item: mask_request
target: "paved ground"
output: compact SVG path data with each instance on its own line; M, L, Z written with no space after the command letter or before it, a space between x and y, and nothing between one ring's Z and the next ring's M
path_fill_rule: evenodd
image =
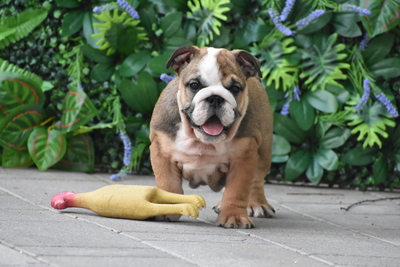
M341 209L361 200L394 197L399 197L400 193L364 192L346 190L274 185L266 185L266 192L269 200L274 206L277 212L273 219L255 219L256 228L243 230L222 228L215 226L216 215L211 208L219 200L221 195L213 192L206 186L193 191L186 186L186 193L198 193L206 199L207 208L202 210L198 219L186 217L175 223L148 221L139 221L105 218L87 210L75 208L61 212L52 209L49 204L51 197L59 192L69 190L80 192L91 191L112 183L146 185L154 185L154 177L130 176L120 182L113 182L104 174L88 174L53 171L40 172L35 169L0 169L0 266L173 266L177 267L190 266L230 266L369 266L400 266L400 200L388 200L354 206L347 212Z

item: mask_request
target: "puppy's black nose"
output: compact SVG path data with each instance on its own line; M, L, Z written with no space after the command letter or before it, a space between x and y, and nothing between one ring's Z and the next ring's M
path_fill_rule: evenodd
M224 100L221 96L215 95L213 95L209 97L208 96L207 101L211 104L209 105L215 108L217 108L221 106L221 105L224 101Z

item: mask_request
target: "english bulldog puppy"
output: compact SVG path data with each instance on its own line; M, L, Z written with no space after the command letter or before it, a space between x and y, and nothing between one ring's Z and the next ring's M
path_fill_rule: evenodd
M268 203L264 194L264 179L270 169L273 131L273 119L267 95L260 82L261 73L259 61L248 52L240 50L230 50L207 47L182 46L175 51L166 64L167 68L171 67L177 75L162 92L153 112L150 124L150 154L153 169L158 187L170 192L183 194L182 183L183 179L188 180L191 187L196 188L200 185L208 185L216 193L225 187L222 199L214 209L218 214L217 222L219 226L231 228L251 228L255 225L250 217L272 217L274 210ZM178 220L180 215L168 215L161 219L173 221Z

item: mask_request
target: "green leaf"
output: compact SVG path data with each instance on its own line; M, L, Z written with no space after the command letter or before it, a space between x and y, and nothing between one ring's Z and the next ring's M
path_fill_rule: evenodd
M148 64L148 69L150 70L153 77L158 77L163 73L168 73L172 75L172 71L167 71L165 67L166 63L171 55L164 55L160 55L151 59Z
M392 58L387 58L382 60L371 66L368 67L372 74L373 74L377 77L381 76L382 77L387 80L392 78L399 77L400 75L400 58L398 57L390 57Z
M79 2L81 1L75 0L55 0L56 4L62 7L70 8L74 8L79 7L81 3Z
M299 150L294 153L291 156L287 162L285 167L284 174L285 178L284 181L291 181L295 179L299 176L306 170L309 165L311 160L311 156L309 152L305 150Z
M292 142L300 144L302 143L305 137L305 132L301 130L294 120L291 119L278 113L274 113L274 129L275 133L283 137L290 142Z
M314 123L315 116L315 112L312 106L303 98L302 98L298 101L292 101L290 104L290 113L291 115L297 123L297 124L302 130L306 131L310 129Z
M85 14L85 12L81 10L74 10L66 14L63 20L61 28L62 30L62 35L65 36L70 36L79 31L82 27Z
M163 31L164 37L167 38L171 37L172 36L180 29L182 18L182 13L180 12L174 12L176 13L171 13L166 16L161 20L160 25L160 26Z
M389 167L388 162L385 156L381 155L377 161L374 166L373 173L372 178L373 176L374 184L380 184L385 182L388 178L388 171Z
M314 107L314 108L323 112L330 113L336 112L338 108L338 102L335 96L331 93L327 91L322 90L319 90L315 91L311 91L304 94L303 98L304 98L308 101L310 105Z
M15 32L12 34L8 34L0 40L0 50L6 48L10 43L14 43L26 36L36 27L41 24L48 14L46 10L42 9L33 9L27 10L21 12L16 15L5 17L4 16L0 17L0 25L7 28L11 29Z
M313 184L317 185L320 181L323 175L324 170L323 169L314 157L311 160L309 165L306 171L306 175L307 177Z
M340 35L348 38L352 38L357 37L362 35L362 31L361 30L357 24L358 19L358 15L357 13L349 12L345 12L341 13L336 13L333 18L333 25L335 29L336 32Z
M93 68L91 72L91 77L92 79L97 81L98 82L103 82L109 80L114 73L115 71L115 66L116 65L107 63L108 64L102 63L97 63Z
M93 12L86 12L84 13L83 24L83 34L85 38L87 43L86 45L88 44L93 48L98 48L101 46L97 44L98 42L101 38L96 38L92 37L93 34L97 34L100 32L97 27L92 26L95 23L99 23L100 21L93 16Z
M28 149L31 156L36 165L40 171L44 171L58 162L64 155L66 151L66 140L64 136L60 131L55 129L49 130L43 127L36 127L29 136L28 143Z
M90 59L96 62L101 63L108 65L113 65L114 57L111 56L107 56L105 52L101 50L96 49L91 46L87 44L86 44L80 47L83 54Z
M5 149L3 150L2 163L2 167L5 168L25 168L31 166L34 162L30 155L28 150L13 150Z
M28 78L21 74L8 72L0 73L0 118L5 117L13 108L18 107L22 105L28 105L33 104L42 106L45 100L44 92L40 89L40 85L35 82L35 80Z
M320 148L314 154L314 161L315 161L323 168L329 171L332 171L337 169L338 168L339 160L337 155L333 150Z
M93 172L95 159L93 142L89 134L80 134L76 135L66 136L67 145L66 152L63 158L54 166L55 168L67 171L88 172Z
M140 52L129 55L122 63L119 70L119 74L123 77L130 77L135 75L141 71L150 60L151 59L151 55L150 51L146 50L145 50L140 51Z
M394 43L395 37L394 35L389 33L385 33L374 38L370 41L366 49L362 53L364 61L367 66L373 65L377 63L381 60L387 57L387 56L390 52L392 48Z
M98 112L91 100L87 96L83 91L75 87L71 87L70 91L67 94L62 105L62 112L61 123L60 127L62 132L65 133L72 131L89 122Z
M29 135L33 130L36 127L44 120L45 116L44 110L41 106L37 105L21 105L21 106L14 108L4 119L0 121L0 143L5 149L22 150L27 150L27 142Z
M8 77L10 73L17 74L21 74L22 76L30 81L34 82L36 84L40 85L41 88L44 92L44 87L47 86L46 82L45 82L37 75L24 69L18 67L0 58L0 77L7 78L15 78L14 76Z
M361 1L365 4L362 6L372 12L370 16L362 16L361 20L365 29L366 29L370 39L382 33L386 32L395 27L399 23L400 19L399 13L400 13L400 0L388 0L384 1L380 0L370 0L366 1Z
M373 160L376 155L378 149L374 148L370 148L372 147L363 148L361 145L354 148L345 153L341 159L344 162L351 165L356 166L362 166L370 164Z
M152 76L147 72L144 71L139 74L138 80L135 83L130 80L126 79L122 80L118 88L121 94L123 100L134 110L141 113L147 113L152 111L157 100L159 95L157 85L154 80Z
M343 145L347 140L351 134L351 133L350 129L346 128L341 128L338 127L330 129L319 141L320 148L329 149L337 148Z
M287 155L282 156L272 155L272 162L275 163L282 163L287 162L287 161L289 158L289 156Z
M289 142L283 137L279 135L273 135L272 154L276 156L281 156L286 155L291 151L291 147Z
M350 68L350 65L343 60L347 58L347 54L342 51L346 48L345 44L336 42L337 40L338 34L336 33L331 35L327 38L325 37L313 40L313 41L318 42L302 50L302 66L303 70L299 77L302 78L307 78L304 84L309 86L309 88L313 91L320 89L324 90L327 85L330 84L342 87L342 85L336 80L343 80L347 79L347 75L343 73L343 70Z

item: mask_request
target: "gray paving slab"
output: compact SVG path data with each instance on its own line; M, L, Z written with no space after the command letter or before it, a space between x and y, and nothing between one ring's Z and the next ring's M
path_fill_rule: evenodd
M108 174L69 173L52 170L41 172L35 169L0 169L0 267L11 266L203 266L391 266L398 266L400 261L400 200L390 200L362 204L345 211L341 209L361 200L400 196L399 192L362 192L349 190L281 185L265 185L266 195L277 212L273 219L255 219L256 229L226 229L215 226L216 216L211 207L221 199L221 193L214 193L207 186L194 190L184 184L185 194L201 194L207 202L207 207L201 211L198 219L183 217L177 222L136 221L101 217L91 211L75 208L64 211L56 211L50 207L50 198L61 191L88 192L109 184L155 185L154 177L129 175L122 181L111 181Z

